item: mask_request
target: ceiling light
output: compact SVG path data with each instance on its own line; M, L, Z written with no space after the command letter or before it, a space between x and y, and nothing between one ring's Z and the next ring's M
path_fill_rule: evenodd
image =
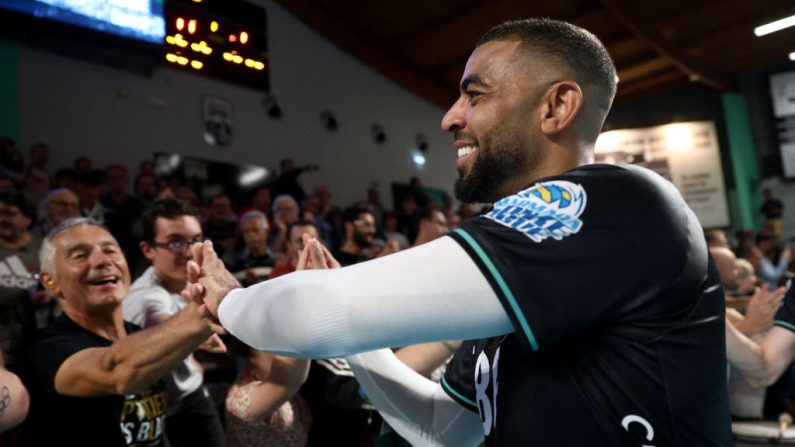
M795 52L793 52L789 54L789 58L791 61L795 61Z
M754 34L759 37L790 27L795 26L795 15L759 26L754 29Z

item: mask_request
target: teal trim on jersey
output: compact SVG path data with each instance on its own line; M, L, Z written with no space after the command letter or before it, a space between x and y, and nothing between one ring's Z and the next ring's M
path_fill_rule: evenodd
M795 325L792 324L781 320L774 320L774 325L777 325L788 329L795 332Z
M474 238L461 228L458 228L453 231L459 234L472 248L489 271L493 278L497 283L500 289L508 301L521 327L533 350L538 350L538 346L532 331L519 306L514 296L498 271L487 255Z
M442 376L441 383L446 390L460 400L468 404L474 408L479 408L476 402L469 399L465 397L450 386L447 382L445 376Z

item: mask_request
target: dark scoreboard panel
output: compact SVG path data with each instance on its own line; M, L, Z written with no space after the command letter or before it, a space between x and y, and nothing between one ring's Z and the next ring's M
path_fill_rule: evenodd
M264 8L239 0L166 0L165 7L166 37L163 45L164 51L163 61L170 66L267 91L269 90L269 59L266 35L266 16Z

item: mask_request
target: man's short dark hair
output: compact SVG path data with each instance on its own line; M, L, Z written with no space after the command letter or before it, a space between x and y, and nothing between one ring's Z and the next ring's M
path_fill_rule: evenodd
M536 54L540 54L547 60L571 69L575 78L583 90L597 89L597 104L600 108L609 109L617 87L617 76L615 66L612 59L604 46L596 36L584 29L566 22L545 18L533 18L529 19L503 22L487 31L479 40L476 47L491 41L516 40L522 42L522 46Z
M200 221L200 215L198 211L194 206L187 202L172 198L163 198L154 201L150 207L144 212L141 219L142 225L142 236L144 241L150 242L154 242L156 235L156 218L173 219L183 216L192 216Z
M365 213L370 214L374 216L375 214L371 208L357 204L350 207L344 210L342 216L342 220L343 224L356 221L360 215Z
M33 222L35 222L36 216L35 208L29 204L25 197L21 193L16 190L10 189L3 190L0 190L0 201L7 206L16 206L22 214L29 218Z
M92 169L92 170L82 173L78 175L78 183L85 186L92 187L96 187L101 186L105 179L105 172L98 169Z
M314 228L317 232L317 228L313 222L309 220L303 219L301 219L289 225L287 229L287 233L286 233L288 240L292 232L293 228L298 227L310 226Z

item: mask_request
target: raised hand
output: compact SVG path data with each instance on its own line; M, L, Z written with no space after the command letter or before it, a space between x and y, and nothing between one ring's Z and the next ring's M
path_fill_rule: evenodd
M323 269L332 269L340 267L339 262L335 259L324 245L314 237L312 237L308 234L304 233L302 236L304 244L304 248L299 255L296 267L296 270Z
M214 250L211 241L207 241L193 245L194 259L188 262L189 297L193 301L201 304L199 311L205 317L217 320L218 316L218 309L222 301L230 291L241 286L237 279L226 269L223 263Z
M786 292L784 286L771 291L764 287L757 287L752 297L748 303L745 316L736 326L743 334L750 336L764 332L772 326L774 317L782 303L783 298Z

